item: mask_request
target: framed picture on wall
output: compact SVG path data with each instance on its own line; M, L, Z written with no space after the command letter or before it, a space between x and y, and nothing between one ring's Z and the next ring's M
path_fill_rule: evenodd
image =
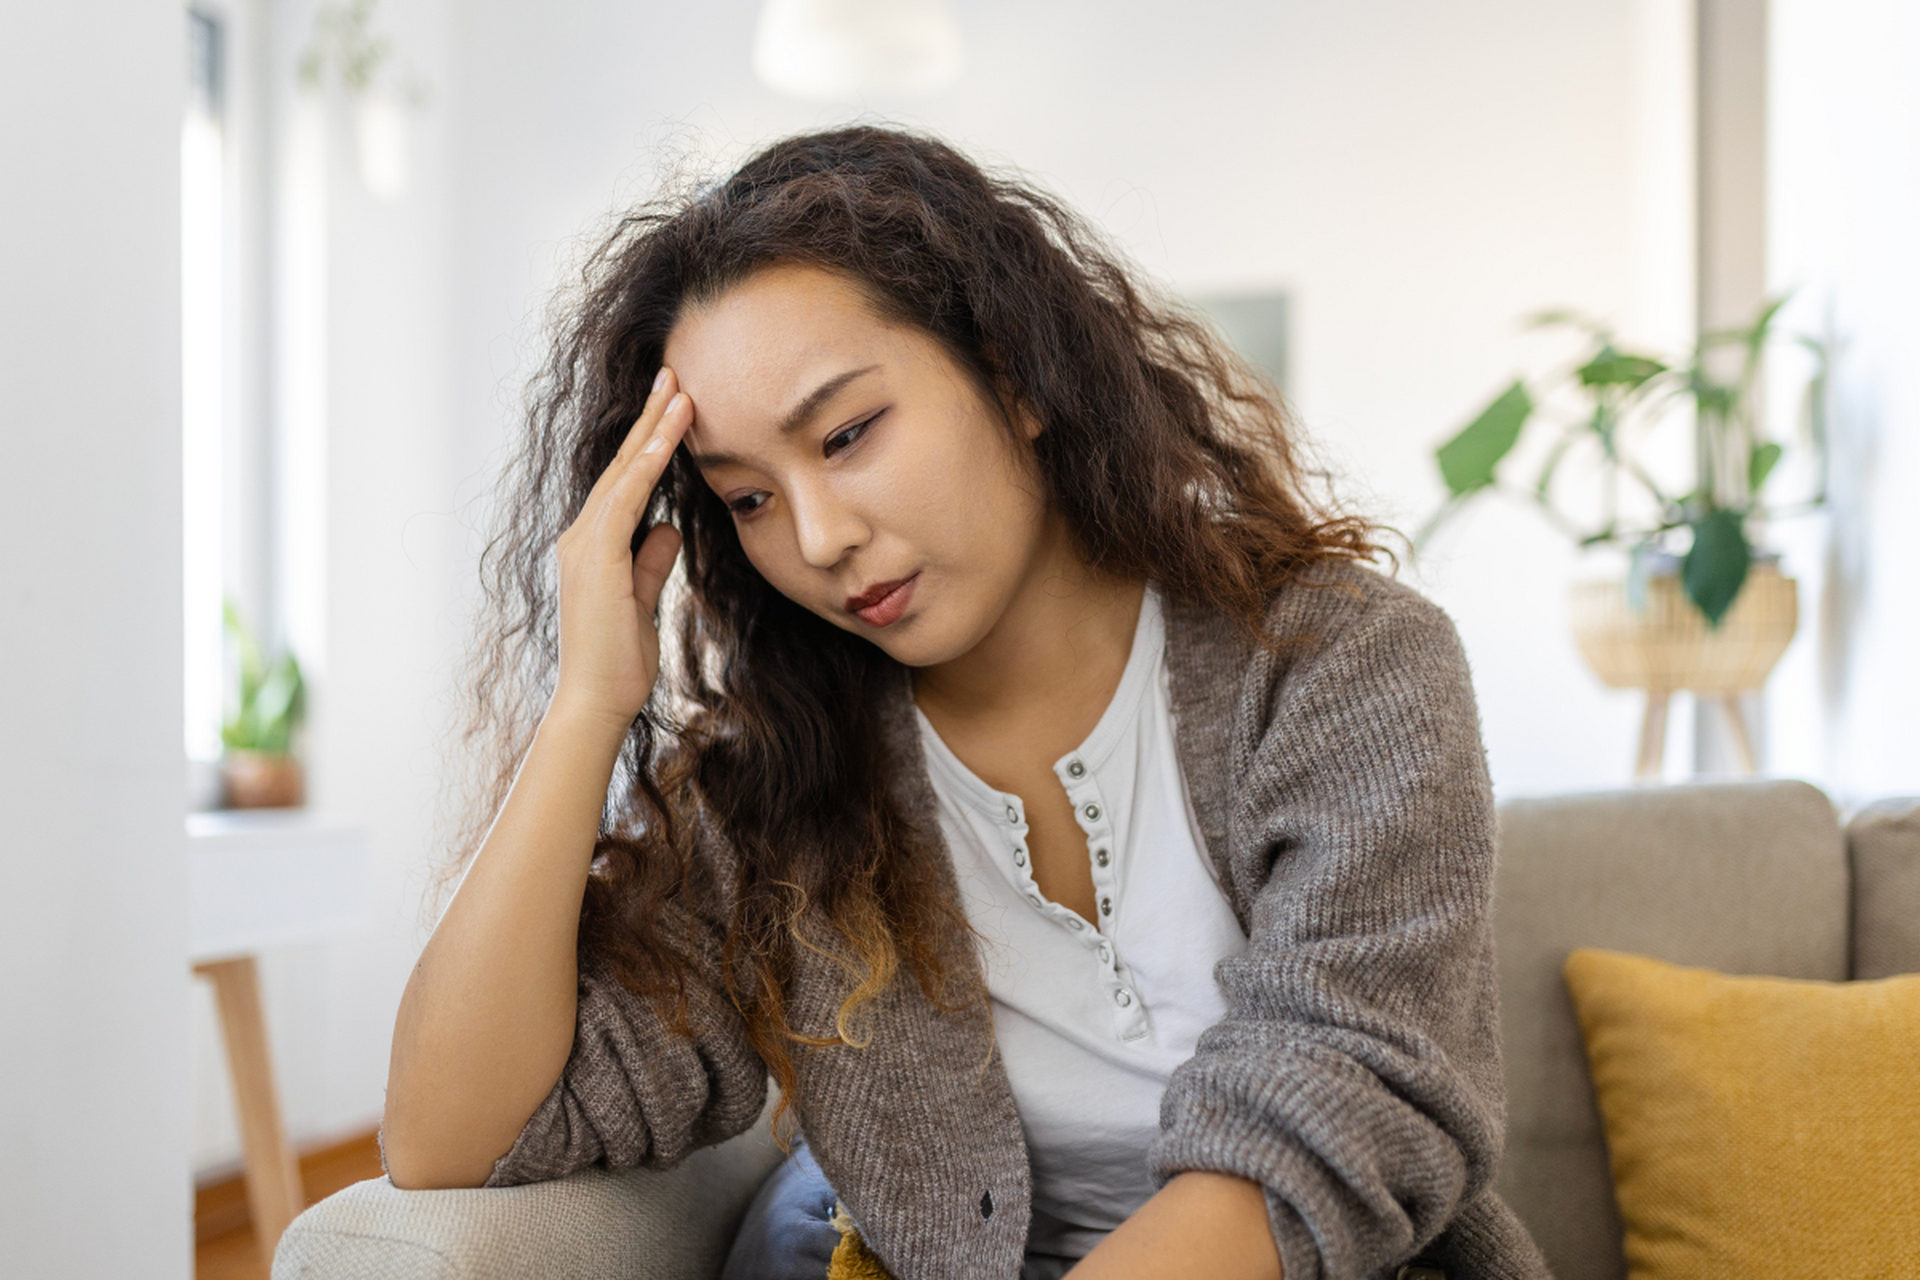
M1291 309L1288 295L1278 291L1194 295L1190 301L1207 315L1242 356L1273 381L1284 395L1290 391L1288 374L1291 325Z

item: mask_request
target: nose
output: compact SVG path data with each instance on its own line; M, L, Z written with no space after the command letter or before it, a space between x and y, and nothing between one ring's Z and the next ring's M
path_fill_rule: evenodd
M801 484L789 489L788 500L793 514L794 532L801 556L812 568L827 569L839 563L850 552L864 545L872 532L862 516L825 486Z

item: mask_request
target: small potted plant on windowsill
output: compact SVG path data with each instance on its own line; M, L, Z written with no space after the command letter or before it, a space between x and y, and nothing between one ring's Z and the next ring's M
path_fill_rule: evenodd
M304 802L304 770L294 750L294 739L305 714L305 683L295 655L283 650L269 662L230 601L225 608L226 628L238 658L238 687L235 708L222 726L222 776L224 805L236 809L297 807Z
M1582 549L1614 545L1629 554L1626 578L1574 585L1571 624L1582 655L1606 685L1648 693L1638 770L1643 778L1657 772L1669 695L1679 689L1721 698L1731 718L1736 748L1752 769L1752 752L1736 696L1762 685L1795 634L1798 612L1795 582L1779 573L1777 555L1756 550L1754 540L1766 520L1813 510L1825 504L1825 422L1826 347L1808 338L1797 341L1813 358L1803 401L1802 432L1816 463L1810 494L1788 505L1770 505L1764 497L1788 446L1762 431L1754 408L1762 359L1772 345L1781 299L1769 301L1745 328L1704 335L1689 354L1678 359L1621 349L1606 325L1569 312L1536 316L1535 325L1576 328L1588 343L1575 364L1533 384L1517 379L1435 453L1448 498L1414 538L1418 548L1465 506L1486 493L1506 493L1526 501ZM1647 458L1655 429L1686 414L1692 417L1691 481L1676 484L1661 479ZM1537 473L1524 485L1511 485L1497 472L1532 423L1552 436ZM1564 499L1570 460L1587 460L1590 504L1582 516L1571 513ZM1578 406L1572 415L1541 408L1542 404Z

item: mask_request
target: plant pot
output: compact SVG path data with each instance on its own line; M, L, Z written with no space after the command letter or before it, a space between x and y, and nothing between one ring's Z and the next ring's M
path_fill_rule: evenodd
M1655 693L1680 691L1726 695L1760 688L1792 640L1798 619L1796 583L1769 564L1755 563L1738 597L1717 628L1711 628L1673 575L1648 580L1644 610L1633 609L1623 580L1575 584L1571 597L1572 631L1581 653L1601 680L1610 687L1640 689Z
M282 808L300 806L304 801L304 772L300 761L292 755L238 750L231 750L223 757L221 766L225 807L236 809Z

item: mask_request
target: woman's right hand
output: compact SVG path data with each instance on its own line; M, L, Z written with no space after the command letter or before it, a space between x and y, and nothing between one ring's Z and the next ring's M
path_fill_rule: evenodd
M654 611L681 544L675 528L663 524L650 529L636 554L629 549L653 491L693 418L691 403L669 369L662 368L641 413L614 458L594 486L577 517L557 541L559 669L553 707L590 720L601 720L623 737L645 705L657 677L660 646Z

